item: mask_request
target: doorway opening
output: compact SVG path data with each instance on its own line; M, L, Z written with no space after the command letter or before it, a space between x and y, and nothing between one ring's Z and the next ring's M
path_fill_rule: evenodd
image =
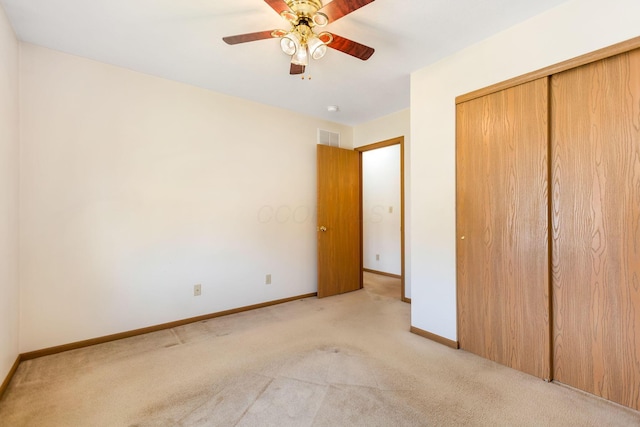
M399 282L399 296L402 301L409 303L412 301L406 296L405 279L404 169L404 136L356 148L360 155L361 218L362 278L364 284L368 283L378 292L392 292L394 284ZM375 171L380 163L380 170Z

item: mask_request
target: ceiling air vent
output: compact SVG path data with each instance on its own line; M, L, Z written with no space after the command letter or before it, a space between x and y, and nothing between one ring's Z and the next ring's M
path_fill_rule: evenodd
M335 147L340 147L340 133L337 133L321 129L318 129L318 144L330 146Z

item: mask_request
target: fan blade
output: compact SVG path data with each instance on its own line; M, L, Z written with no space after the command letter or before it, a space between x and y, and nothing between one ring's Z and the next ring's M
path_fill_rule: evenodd
M266 3L279 14L286 10L290 10L288 6L285 2L284 0L265 0Z
M375 50L372 48L334 34L332 34L333 39L327 46L334 49L345 53L365 61L370 58L373 54Z
M368 4L373 2L375 0L334 0L319 10L321 12L327 15L329 19L329 22L333 22L358 9Z
M260 32L250 33L232 36L227 36L222 39L228 44L233 45L241 43L256 41L266 39L273 38L272 31L262 31Z
M305 70L305 66L304 65L300 65L294 64L292 62L290 69L290 74L293 75L304 74Z

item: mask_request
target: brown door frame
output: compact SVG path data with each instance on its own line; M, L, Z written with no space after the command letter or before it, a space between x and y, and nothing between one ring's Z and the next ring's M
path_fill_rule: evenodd
M370 151L395 145L400 145L400 188L401 228L400 232L401 238L401 300L404 302L411 303L411 299L405 297L405 202L404 173L404 136L398 137L375 143L355 148L355 151L359 152L360 158L360 177L361 199L360 203L362 208L360 213L361 217L360 225L361 229L361 250L364 250L363 216L362 195L363 184L362 165L362 156L363 152ZM361 259L362 261L364 256L362 252Z

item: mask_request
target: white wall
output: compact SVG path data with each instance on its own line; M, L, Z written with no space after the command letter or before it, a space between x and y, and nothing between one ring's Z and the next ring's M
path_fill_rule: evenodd
M353 130L354 147L359 147L399 137L404 135L405 147L405 156L410 142L410 109L405 109L395 113L355 126Z
M353 130L354 147L360 147L402 136L404 137L405 193L405 298L412 298L411 283L411 258L410 254L411 246L410 210L411 203L410 180L410 160L411 146L410 109L406 109L372 121L355 126Z
M412 138L411 159L411 227L412 233L411 253L413 301L412 308L412 325L452 340L456 338L455 184L455 97L459 95L575 57L640 35L640 0L573 0L412 74L411 83L411 134Z
M363 268L399 275L402 273L401 266L401 231L400 164L400 145L394 145L362 153L363 201Z
M19 318L18 314L19 300L18 257L18 177L19 154L18 97L18 42L2 7L0 5L0 384L4 381L7 374L16 360L19 353Z
M351 128L53 51L23 43L21 50L21 261L21 352L29 351L252 304L316 292L316 128L340 132L345 146L353 145ZM193 285L202 283L202 297L193 297ZM264 285L265 274L272 274L272 285Z

